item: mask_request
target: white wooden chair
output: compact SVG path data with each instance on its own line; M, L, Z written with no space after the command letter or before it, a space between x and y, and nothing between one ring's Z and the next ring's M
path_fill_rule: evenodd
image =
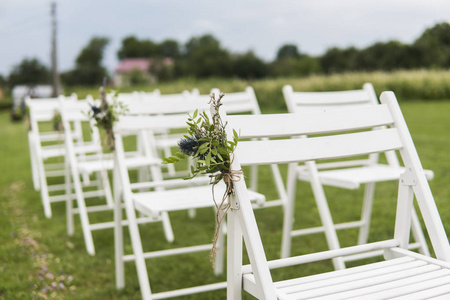
M222 109L229 115L242 114L247 114L260 115L261 111L254 90L251 86L247 86L243 92L236 92L226 93L225 97L222 99L223 103ZM279 169L277 165L271 165L270 167L273 178L279 199L266 200L262 205L263 206L255 204L254 208L281 206L285 205L287 201L287 196L282 177ZM258 168L256 165L250 167L250 189L253 191L258 191ZM203 97L203 102L208 102L209 95L199 95L201 100ZM221 92L219 89L215 88L210 91L218 96ZM246 138L245 136L241 136L241 138Z
M350 160L343 160L317 163L313 162L308 162L298 167L296 173L289 174L300 180L310 182L323 226L293 230L294 211L288 211L288 218L285 224L282 246L282 257L289 257L290 255L292 237L321 232L325 233L330 250L339 248L339 243L336 232L337 229L359 228L359 235L358 244L367 243L376 182L391 181L398 181L405 168L401 167L396 154L393 150L383 153L386 157L387 163L379 163L379 154L371 154L365 157L361 157ZM379 104L373 87L370 83L366 83L361 90L353 90L329 92L294 92L292 86L283 86L283 93L289 112L298 113L322 110L338 109L347 110L353 107L372 106ZM335 224L332 218L323 186L326 185L348 189L358 189L361 185L365 186L361 217L358 221ZM411 250L418 248L422 254L429 255L428 247L415 211L413 211L412 228L415 242L410 245ZM360 259L360 256L349 256L344 258L338 258L334 260L335 268L340 269L345 267L345 261ZM427 178L432 179L433 171L426 171ZM295 201L295 195L293 191L290 202ZM380 250L372 255L381 254ZM288 181L295 180L288 177Z
M64 162L57 162L64 159L65 154L63 133L54 129L52 121L59 106L59 101L67 101L72 102L77 100L77 95L73 93L70 97L61 96L56 98L32 99L28 97L25 100L28 111L29 130L28 136L32 175L33 183L35 190L39 190L41 195L41 200L43 204L45 216L49 218L52 214L51 207L52 202L66 201L66 195L61 195L61 191L65 190L64 184L55 184L49 183L49 178L53 178L58 177L63 178L65 173L64 168ZM80 124L75 124L73 134L79 143L82 138L82 134ZM56 178L50 181L57 181Z
M78 214L80 218L83 235L87 252L92 255L95 255L95 250L92 232L96 230L100 230L114 227L114 223L111 217L110 221L96 223L89 220L89 214L107 211L113 211L113 197L108 176L108 170L112 170L114 161L111 155L104 153L102 148L99 130L95 125L95 121L90 119L88 115L90 108L88 101L79 101L71 103L61 101L59 109L64 129L64 141L66 157L66 177L65 186L67 198L66 199L68 232L69 236L74 234L74 215ZM73 124L87 124L91 132L91 140L82 147L77 146L72 131ZM134 152L127 156L127 163L129 167L137 168L150 162L155 164L158 160L144 156L139 153ZM87 199L102 197L106 200L100 204L96 200L94 205ZM77 207L73 207L73 200L76 199ZM83 175L87 180L82 182ZM92 181L89 177L95 177Z
M124 263L128 261L134 261L136 265L140 287L143 299L160 299L192 294L226 288L225 282L159 293L152 293L145 259L157 259L158 257L212 250L210 244L193 246L164 250L144 252L141 239L136 212L142 215L147 216L157 223L167 217L170 212L181 211L188 211L192 209L209 208L214 212L215 205L213 201L209 176L197 177L191 180L175 179L164 179L159 166L151 165L152 180L148 182L131 182L129 174L129 169L126 164L122 134L134 131L139 133L146 148L146 152L154 155L157 150L153 138L152 132L157 132L182 128L186 129L186 113L167 115L127 116L121 117L114 130L116 144L114 178L115 213L116 284L118 289L122 289L125 285L124 274ZM129 254L124 253L122 222L122 212L121 199L124 203L126 216L132 245L133 253ZM221 273L223 269L223 254L224 242L222 229L218 242L218 249L215 267L215 274ZM221 199L225 190L224 185L219 184L214 188L216 200ZM262 202L266 199L262 195L252 192L249 194L252 202ZM143 187L151 190L142 192ZM146 239L156 239L147 235ZM186 276L193 276L193 274L186 274ZM213 213L210 220L213 221Z
M237 147L232 170L240 170L242 165L284 163L289 163L289 172L296 172L298 162L312 161L399 150L405 169L400 179L394 231L391 239L371 243L293 257L267 261L244 179L235 182L233 195L231 199L232 207L228 212L227 300L239 300L243 290L259 299L450 299L450 246L428 183L409 132L393 92L384 92L381 96L382 105L350 108L345 111L321 111L298 114L265 115L257 116L228 116L229 129L241 130L246 136L279 138L268 141L242 141ZM355 254L382 250L386 261L320 274L274 282L270 270ZM437 259L408 250L414 196L418 199L419 207ZM242 266L243 238L251 264ZM279 139L283 137L306 136L299 139ZM378 126L380 130L369 130Z

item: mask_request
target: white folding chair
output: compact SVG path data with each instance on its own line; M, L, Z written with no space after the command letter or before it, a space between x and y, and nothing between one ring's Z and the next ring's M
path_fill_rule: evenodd
M343 248L268 261L266 257L243 176L235 184L231 202L233 206L228 212L227 300L241 300L242 289L258 299L442 299L450 299L450 245L425 175L406 124L393 92L384 92L381 96L381 105L356 107L345 110L325 110L307 113L251 116L228 116L229 129L241 130L241 135L257 137L277 137L268 141L241 141L236 150L232 170L241 170L241 165L289 163L289 173L295 173L299 162L348 157L395 150L399 150L405 169L400 179L394 231L391 239ZM375 250L383 250L385 261L314 275L274 282L270 270L355 254L363 254ZM437 259L408 250L414 195L418 201L419 207ZM242 266L243 238L251 264ZM303 138L281 139L281 137L306 136ZM378 126L380 130L370 130ZM288 187L288 194L293 191Z
M53 119L59 106L59 101L67 101L72 102L77 100L77 95L73 94L69 97L60 96L56 98L32 99L28 97L25 100L28 112L29 131L28 133L30 157L33 183L35 190L39 190L41 194L41 200L43 204L45 216L49 218L52 214L51 207L51 203L66 200L66 196L59 193L65 190L64 184L52 184L48 179L57 177L64 178L64 163L57 160L63 160L65 154L63 133L53 127ZM79 142L82 136L79 124L76 123L73 134ZM57 181L56 178L50 181Z
M111 221L101 222L96 223L89 220L89 214L107 211L112 212L114 207L113 202L113 197L108 176L108 170L112 170L114 161L111 155L103 153L99 131L96 126L95 121L89 118L88 114L91 108L88 101L78 101L73 103L61 102L59 110L61 115L64 130L66 159L66 180L65 184L67 199L67 213L68 235L74 235L74 215L78 214L80 218L83 235L87 252L92 255L95 255L95 250L92 231L115 227L111 216ZM90 141L82 146L77 146L72 135L72 126L75 124L86 124L91 134ZM150 162L155 164L158 160L134 152L127 156L127 163L129 167L138 168L142 165L146 165ZM93 205L88 199L98 198L103 197L106 201L96 200ZM73 207L73 199L76 199L77 207ZM86 182L82 182L81 175L87 178ZM94 177L92 181L89 177Z
M405 168L401 167L396 154L393 150L383 153L386 157L387 163L379 163L379 154L371 154L365 157L361 157L350 160L343 160L321 163L307 162L297 168L296 174L290 174L300 180L310 182L323 226L293 230L294 211L288 211L288 220L285 224L282 247L282 257L290 257L292 237L321 232L325 233L330 250L339 248L339 243L336 232L337 229L359 228L359 235L358 244L367 243L376 182L391 181L398 181ZM373 87L370 83L366 83L361 90L353 90L329 92L294 92L292 86L283 86L283 93L289 112L296 113L336 109L346 110L356 107L367 106L371 107L379 104ZM361 217L358 221L335 224L332 218L323 186L326 185L348 189L358 189L361 185L365 186ZM415 211L413 211L412 229L415 242L410 245L411 249L418 249L422 254L429 255L428 247ZM360 256L347 256L349 257L335 259L334 264L337 269L345 268L345 261L360 259ZM427 178L432 179L433 171L426 171ZM295 196L288 201L295 201ZM376 251L373 255L377 255Z
M211 250L211 244L183 247L174 249L144 252L135 211L158 222L168 217L169 212L182 211L188 211L192 209L207 208L215 208L209 183L210 179L206 176L195 178L189 181L181 179L164 179L159 166L151 165L152 180L148 182L131 182L129 174L129 169L126 164L122 134L134 131L139 133L148 153L155 155L157 149L153 137L153 132L167 131L186 127L186 114L135 116L122 116L114 128L116 144L114 177L115 213L116 284L119 290L125 286L124 273L124 262L129 261L134 261L136 265L140 287L143 299L160 299L222 289L226 287L225 282L152 294L145 259L154 259L165 256ZM123 238L121 198L124 203L133 252L132 254L124 254ZM222 230L218 240L218 250L215 265L215 274L221 273L223 268L223 253L224 243ZM216 200L221 199L226 187L222 184L218 184L214 190ZM263 195L251 192L250 196L251 202L263 202L265 199ZM140 192L144 188L151 189L145 192ZM156 238L146 235L147 240ZM186 274L191 277L194 274Z

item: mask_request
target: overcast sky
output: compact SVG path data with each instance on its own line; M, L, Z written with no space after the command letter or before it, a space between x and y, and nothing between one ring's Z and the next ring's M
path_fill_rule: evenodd
M279 47L284 44L291 43L297 45L301 52L313 55L323 54L327 49L333 46L343 47L354 46L361 48L379 41L399 40L405 43L411 43L427 28L437 23L450 21L450 0L242 0L226 0L220 1L190 0L57 0L58 38L58 61L60 71L66 71L74 67L75 58L93 36L102 36L109 37L111 41L106 50L103 64L112 72L117 64L117 52L124 37L134 35L141 39L151 39L157 43L170 38L185 43L190 37L211 33L221 42L222 46L233 52L243 52L252 50L260 57L267 61L273 60ZM50 67L51 40L50 21L50 0L0 0L0 74L5 75L24 58L36 57Z

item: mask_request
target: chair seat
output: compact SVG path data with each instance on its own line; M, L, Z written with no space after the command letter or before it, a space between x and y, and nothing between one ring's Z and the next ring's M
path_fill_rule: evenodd
M105 170L112 170L114 166L114 160L110 159L94 159L96 160L88 161L90 160L79 162L78 164L78 168L80 172L90 174L94 172ZM160 164L162 160L154 158L142 157L136 156L138 157L130 157L125 160L127 167L132 169L144 166Z
M378 164L374 165L341 169L319 171L319 177L322 184L327 185L351 189L355 189L359 188L361 184L386 181L398 180L405 171L405 167L394 167L387 165ZM311 177L309 172L303 167L299 167L298 178L304 181L310 181ZM432 179L434 175L432 171L429 170L425 170L425 174L428 180Z
M136 209L146 214L153 215L166 211L173 211L209 207L214 207L215 205L212 196L212 186L209 185L181 188L170 190L139 193L134 193L133 198ZM222 200L225 190L225 184L221 182L214 187L215 199L219 205ZM252 202L261 202L265 201L265 196L261 194L251 191L249 191L249 196Z
M42 155L43 159L47 159L53 157L65 156L66 150L64 143L60 143L62 144L55 145L43 146L42 149ZM92 143L85 143L81 145L75 145L75 150L76 154L89 153L93 153L101 150L101 147Z
M406 256L381 262L322 274L282 281L274 283L277 289L278 299L327 299L331 300L346 299L427 299L440 296L444 299L450 299L450 270L432 262L413 257ZM253 274L245 274L244 279L244 289L253 294L256 289Z

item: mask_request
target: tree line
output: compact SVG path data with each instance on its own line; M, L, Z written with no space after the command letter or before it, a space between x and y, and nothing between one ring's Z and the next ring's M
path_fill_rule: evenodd
M234 53L222 47L219 40L212 35L193 37L184 44L170 39L158 43L148 39L139 39L134 36L125 37L117 54L120 60L128 58L147 58L151 60L149 72L161 81L169 81L185 77L202 78L215 77L226 78L235 77L250 80L271 77L290 77L307 76L313 74L327 74L360 71L386 71L431 68L445 69L450 67L450 23L439 23L427 29L410 45L398 41L378 42L361 50L355 47L341 48L335 47L328 49L322 56L311 56L300 51L296 44L283 44L278 50L275 59L271 62L266 62L250 51L243 53ZM107 71L101 64L104 52L109 42L107 37L93 37L77 56L74 69L60 75L64 85L100 85L104 76L108 76ZM25 59L12 70L7 78L0 77L0 83L5 82L11 85L27 83L49 83L49 69L36 59ZM172 64L164 63L167 58L171 58Z

